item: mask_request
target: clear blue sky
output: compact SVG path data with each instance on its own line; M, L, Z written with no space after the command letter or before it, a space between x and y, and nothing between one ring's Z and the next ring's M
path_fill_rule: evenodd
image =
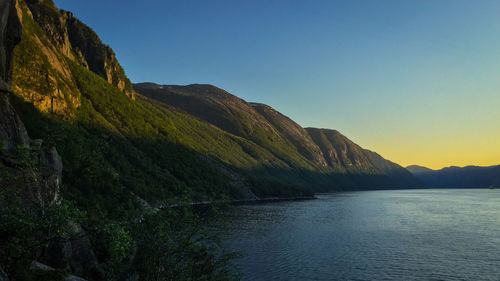
M107 0L55 0L58 7L71 11L99 34L103 41L113 48L130 78L135 82L149 81L166 84L211 83L247 100L269 104L304 126L336 128L359 144L403 165L420 164L435 168L451 165L483 165L500 164L500 0L401 0L283 1L273 0L229 1Z

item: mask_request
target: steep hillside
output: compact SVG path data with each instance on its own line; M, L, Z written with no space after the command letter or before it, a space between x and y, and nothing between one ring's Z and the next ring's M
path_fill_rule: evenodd
M41 111L53 113L67 117L74 113L74 109L78 108L81 104L81 95L71 71L68 61L74 62L88 69L102 77L111 84L117 87L129 97L134 98L135 94L130 83L111 48L103 44L97 35L87 26L82 23L69 12L58 10L51 0L31 0L27 1L19 0L16 5L19 17L23 26L22 41L16 49L14 79L13 90L25 100L33 104Z
M423 185L403 168L378 156L369 153L336 131L310 128L305 129L289 118L267 105L255 103L249 103L223 90L210 85L195 85L181 86L159 85L152 83L134 84L135 90L141 94L165 104L179 109L230 133L240 136L256 144L298 171L289 175L277 176L283 180L311 187L315 190L325 190L409 187L422 187ZM275 169L269 176L276 176L283 172Z
M89 27L73 16L71 12L57 9L52 0L27 0L26 2L35 20L48 36L52 43L67 57L78 62L81 65L104 78L109 83L115 86L127 95L132 98L134 97L134 92L130 81L116 58L114 51L108 46L103 43L95 32Z
M307 131L288 117L282 114L271 107L264 104L256 103L251 103L252 107L263 116L281 133L293 144L302 155L312 162L321 166L326 166L327 164L320 148L316 145Z
M180 109L187 113L211 124L225 131L248 140L264 148L286 164L290 168L297 168L309 170L315 169L314 164L307 160L289 140L263 116L254 109L251 104L223 90L211 85L202 85L198 84L183 86L157 85L152 83L134 84L136 91L143 95Z
M362 148L335 130L311 128L305 128L310 135L315 143L318 145L322 152L328 165L334 169L342 171L347 171L363 173L383 174L380 170L376 168L365 153L363 148Z
M455 167L449 167L438 170L429 169L421 166L413 165L406 168L409 171L430 187L437 188L486 188L493 187L500 188L500 166L478 167L479 166Z
M382 171L391 178L395 185L399 187L412 188L423 188L427 187L425 183L420 180L407 170L401 166L384 158L377 153L365 149L365 153L376 167Z

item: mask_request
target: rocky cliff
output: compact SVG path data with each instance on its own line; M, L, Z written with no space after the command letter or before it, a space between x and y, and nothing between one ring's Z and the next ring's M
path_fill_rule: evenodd
M61 179L62 167L61 159L55 149L41 149L41 140L31 141L24 125L10 103L10 89L14 46L20 41L21 27L17 14L14 1L4 1L0 7L2 11L1 17L0 58L1 73L0 86L0 116L0 138L1 150L0 154L3 168L8 170L10 174L16 174L20 176L13 181L25 202L36 200L45 204L51 204L57 202L59 198L59 187ZM29 166L23 161L32 162Z
M81 106L81 95L69 65L72 61L79 64L104 78L109 83L115 86L132 99L136 98L135 93L129 80L111 48L103 43L94 31L75 17L69 12L58 9L51 0L18 0L16 4L17 13L23 26L22 39L19 46L16 50L14 75L13 80L13 91L27 101L35 105L39 110L69 117L74 114L74 109Z

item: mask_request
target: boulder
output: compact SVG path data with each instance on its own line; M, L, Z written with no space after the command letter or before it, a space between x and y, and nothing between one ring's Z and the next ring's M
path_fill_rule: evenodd
M0 281L9 281L9 279L6 273L2 268L1 266L0 269Z

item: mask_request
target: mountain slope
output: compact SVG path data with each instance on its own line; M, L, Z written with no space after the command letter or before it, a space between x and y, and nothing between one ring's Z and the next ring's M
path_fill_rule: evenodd
M307 131L288 117L275 110L271 107L267 105L258 103L251 103L251 106L259 113L263 116L297 148L297 151L309 160L321 166L325 166L327 165L322 152L320 148L316 145Z
M19 0L16 5L17 11L23 27L22 40L15 51L15 68L12 89L26 101L30 102L41 111L68 117L81 105L81 94L72 75L68 60L76 63L103 77L109 83L117 87L128 96L133 98L135 94L129 80L117 60L113 51L101 42L98 36L87 26L82 23L69 12L58 10L51 0L32 0L26 1Z
M277 158L287 164L288 168L297 168L309 170L315 169L314 165L298 152L297 148L285 137L265 118L254 109L251 104L223 90L211 85L202 85L198 84L183 86L157 85L152 83L134 84L135 90L143 95L180 109L187 113L211 124L223 130L235 135L249 140L270 152Z
M328 165L334 169L342 171L373 173L374 174L382 174L381 171L376 168L364 152L363 148L362 148L335 130L328 129L306 128L307 132L309 133L313 140L320 148Z
M328 129L306 128L312 138L318 145L321 149L329 166L337 170L356 175L367 175L373 178L373 184L378 188L426 188L424 184L401 166L386 159L374 152L362 148L337 131ZM361 184L367 185L363 181Z
M365 149L365 153L369 158L373 164L391 178L395 185L399 187L412 188L425 188L426 184L420 180L407 170L401 166L384 158L377 153Z
M435 188L477 188L500 187L500 165L496 166L483 167L473 166L469 166L461 168L459 167L449 167L438 170L429 169L421 166L413 165L406 168L418 178L429 186Z
M369 153L336 131L310 128L305 129L289 118L267 105L255 103L249 103L223 90L210 85L192 85L182 86L160 85L152 83L134 84L135 90L141 94L165 104L179 109L230 133L243 137L261 147L285 162L290 167L297 170L292 178L294 182L311 186L316 190L391 188L422 187L422 184L403 168L378 156ZM274 171L275 176L280 171Z

